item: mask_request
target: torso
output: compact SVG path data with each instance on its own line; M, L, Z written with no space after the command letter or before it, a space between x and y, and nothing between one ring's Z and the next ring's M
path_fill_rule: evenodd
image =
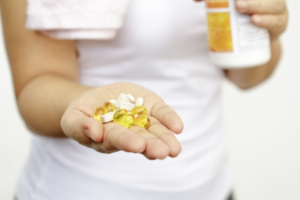
M188 199L223 200L230 191L231 187L230 178L224 153L224 143L220 115L220 86L223 75L221 70L209 63L207 56L208 48L206 36L206 28L204 3L196 3L191 0L132 0L130 7L126 16L123 28L119 31L117 37L110 41L78 41L77 45L79 54L80 82L86 85L100 86L116 82L124 81L139 84L150 89L159 95L172 107L177 111L184 121L185 127L184 132L178 137L183 149L181 154L175 159L167 159L163 161L149 161L141 155L120 152L108 155L98 153L79 144L69 139L52 139L35 136L33 143L33 150L18 191L18 195L28 199L69 199L76 200L87 199L91 200L106 199L130 200L165 199L179 200Z

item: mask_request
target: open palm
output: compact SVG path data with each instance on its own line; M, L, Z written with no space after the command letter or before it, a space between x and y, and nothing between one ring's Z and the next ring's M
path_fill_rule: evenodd
M183 124L180 118L161 98L151 91L140 86L130 83L116 83L99 88L92 89L84 93L72 102L62 117L61 124L62 129L67 136L77 141L81 144L103 153L111 153L122 150L127 152L142 153L149 159L163 159L168 156L175 157L181 152L181 146L172 132L179 133L183 130ZM93 114L96 108L100 106L105 102L111 99L116 99L122 93L131 94L136 97L140 97L144 98L144 105L147 109L147 114L150 118L151 124L148 129L144 129L137 126L134 126L129 129L114 123L101 124L93 118Z

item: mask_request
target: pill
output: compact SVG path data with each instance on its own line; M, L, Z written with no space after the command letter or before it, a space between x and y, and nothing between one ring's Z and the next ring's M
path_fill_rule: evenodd
M123 109L121 109L115 113L113 117L113 121L116 123L119 123L126 114L128 114L127 110Z
M120 102L117 101L115 107L117 110L120 109Z
M146 108L142 106L136 106L138 107L134 107L131 111L131 114L136 115L145 115L147 112Z
M127 94L127 97L130 99L131 103L135 103L135 99L131 94Z
M136 105L128 102L120 102L120 104L119 108L122 109L126 109L127 111L131 111L135 106Z
M113 121L113 117L115 113L114 112L110 112L105 114L101 116L100 116L102 123L107 123Z
M135 105L138 106L142 106L144 101L143 102L143 98L139 97L138 97L135 102Z
M130 102L130 100L128 96L126 94L122 93L119 95L119 97L117 101L118 102Z
M116 105L117 101L113 99L112 100L108 101L116 107Z
M113 117L113 121L116 123L121 125L127 128L130 128L134 123L135 119L133 115L128 113L127 110L123 109L121 109L115 113Z
M103 108L102 107L98 107L95 111L94 114L94 118L101 122L103 122L101 120L101 116L105 114L105 112Z
M137 126L144 128L148 128L150 125L150 120L148 116L144 115L137 115L135 118L134 124Z
M115 108L113 104L109 102L105 102L102 107L105 113L104 114L111 112L114 112L115 110Z
M133 125L135 121L135 117L131 114L128 114L124 115L124 116L119 123L121 125L127 128L129 128Z

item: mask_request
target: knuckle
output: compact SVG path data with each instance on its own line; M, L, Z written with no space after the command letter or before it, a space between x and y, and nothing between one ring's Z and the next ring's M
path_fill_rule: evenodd
M98 143L90 141L88 141L81 137L74 134L73 137L73 139L77 141L78 143L82 145L90 148L93 149L98 152L108 154L114 153L118 151L116 148L106 142L102 143Z
M69 120L67 116L67 114L64 114L61 119L60 124L60 125L62 128L63 130L67 125L68 127L69 121Z
M154 157L147 154L148 153L143 153L144 156L149 160L156 160L156 158L154 158Z
M285 26L286 28L289 21L289 16L287 15L286 14L284 18Z
M281 0L274 0L273 5L272 3L273 7L273 10L278 13L283 12L285 8L285 1Z
M91 148L93 148L92 145L92 143L84 141L77 141L78 143L84 146Z
M257 1L254 1L253 7L257 8L257 9L261 8L262 4L263 4L261 0Z
M249 8L249 10L253 12L258 11L262 10L261 9L262 3L264 3L260 0L255 0L257 1L250 1L248 2Z
M79 131L76 131L72 133L71 136L72 138L80 143L86 144L87 142L87 140L83 137L82 136Z
M276 21L275 19L274 28L278 29L281 28L282 28L284 23L283 18L279 17Z
M104 145L96 143L91 143L90 147L96 151L102 153L109 154L110 152L106 150Z
M162 141L165 139L163 138L168 138L170 140L174 139L171 137L169 137L174 135L169 135L171 134L164 132L166 133L162 133L157 136L159 140L160 139Z
M103 147L101 149L104 153L108 153L108 154L116 152L116 149L109 144L105 143L104 144L99 146Z
M61 121L61 125L66 123L66 115L65 113L62 117L60 123Z

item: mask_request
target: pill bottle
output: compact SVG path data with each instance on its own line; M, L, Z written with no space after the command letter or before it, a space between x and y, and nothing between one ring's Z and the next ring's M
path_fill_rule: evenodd
M225 69L234 68L246 68L260 65L269 61L271 56L270 47L270 38L268 30L255 26L251 22L251 16L249 15L241 14L236 10L235 5L236 0L206 0L207 22L208 31L209 55L211 62L220 67Z

